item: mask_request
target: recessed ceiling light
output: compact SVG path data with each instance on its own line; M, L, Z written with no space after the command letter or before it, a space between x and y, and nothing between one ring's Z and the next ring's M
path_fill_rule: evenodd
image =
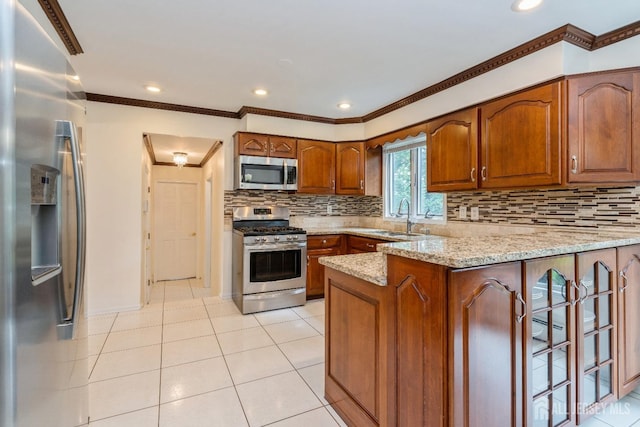
M71 78L75 81L79 81L80 79L81 78L77 75L73 75Z
M514 11L519 12L528 11L533 9L537 7L541 4L543 0L515 0L512 4L511 9Z
M256 95L261 96L265 96L269 93L268 92L266 89L262 89L258 88L259 89L254 89L253 93Z
M347 102L342 102L338 104L338 108L345 110L349 109L351 108L351 104Z
M159 87L151 85L146 85L145 88L147 91L155 93L159 93L161 90Z

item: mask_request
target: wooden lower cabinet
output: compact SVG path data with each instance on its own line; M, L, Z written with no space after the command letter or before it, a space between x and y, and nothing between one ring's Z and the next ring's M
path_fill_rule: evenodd
M446 292L446 267L394 256L387 256L388 284L395 292L396 366L395 418L398 426L446 426L447 391Z
M525 328L526 306L522 295L521 264L517 262L473 269L454 270L449 273L448 289L450 368L450 379L449 400L454 403L449 407L449 426L504 426L519 427L523 425L525 388L523 363L525 352Z
M387 241L358 236L348 235L347 238L347 253L352 254L372 252L376 252L378 244L383 243L390 243Z
M315 235L307 237L307 263L306 286L306 293L307 299L322 298L324 295L324 267L319 263L318 258L325 256L331 256L344 254L344 235Z
M326 334L325 397L349 426L395 426L394 413L389 409L393 407L394 385L393 304L393 288L376 285L331 269L326 269Z
M621 398L640 385L640 244L617 248L617 262L619 274L617 295L618 299L618 353L619 357L618 364L618 397Z

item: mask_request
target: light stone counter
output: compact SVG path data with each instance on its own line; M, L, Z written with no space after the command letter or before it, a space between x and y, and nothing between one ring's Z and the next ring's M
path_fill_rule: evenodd
M386 286L387 281L386 260L386 255L379 252L366 253L349 255L344 255L321 257L319 259L320 264L372 283L381 286Z
M422 234L418 235L402 235L403 233L399 232L391 236L379 233L389 231L380 229L359 227L335 227L331 228L325 227L321 227L317 228L306 228L307 235L312 235L345 234L371 238L392 242L409 241L415 241L424 239L429 236Z
M455 268L462 268L544 257L635 244L640 243L640 234L636 233L586 232L571 232L546 231L528 234L518 234L499 236L452 237L432 236L426 236L424 240L408 242L400 242L378 245L378 251L386 254L390 254Z

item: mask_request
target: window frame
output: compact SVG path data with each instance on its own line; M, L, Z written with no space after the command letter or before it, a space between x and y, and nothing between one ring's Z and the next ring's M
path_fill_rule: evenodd
M413 223L438 224L446 224L447 220L447 199L446 194L440 193L431 193L434 194L441 194L443 198L443 215L435 217L426 217L422 214L418 214L419 199L420 195L418 190L419 184L418 176L419 166L419 159L417 155L419 148L424 148L426 158L426 135L421 132L418 136L412 137L383 146L383 219L391 221L406 221L407 215L396 216L398 206L390 206L393 199L390 193L392 189L390 186L392 181L391 155L400 151L410 150L410 173L411 179L410 188L410 218ZM426 191L426 166L425 169L425 187L424 191Z

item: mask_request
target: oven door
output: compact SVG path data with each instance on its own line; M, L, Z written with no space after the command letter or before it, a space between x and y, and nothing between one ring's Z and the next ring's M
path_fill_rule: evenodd
M299 243L287 243L252 245L245 245L243 260L243 294L248 294L306 287L306 255L307 251L306 242Z

